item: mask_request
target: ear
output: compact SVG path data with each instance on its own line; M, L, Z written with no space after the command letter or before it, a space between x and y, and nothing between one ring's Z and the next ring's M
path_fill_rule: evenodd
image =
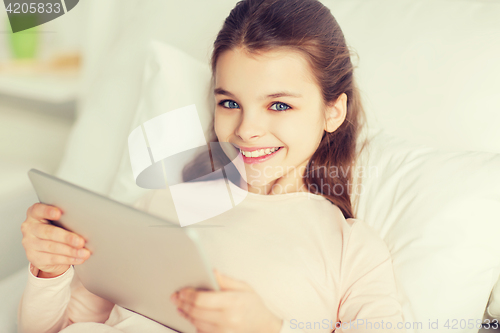
M343 92L336 101L327 106L326 113L325 131L330 132L334 132L337 128L341 126L345 119L347 111L347 95Z

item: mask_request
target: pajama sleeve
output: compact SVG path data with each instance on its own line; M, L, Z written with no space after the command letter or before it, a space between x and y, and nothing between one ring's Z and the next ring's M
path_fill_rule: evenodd
M78 278L72 265L64 274L54 278L41 278L37 277L39 270L29 263L28 281L18 307L18 333L55 333L76 322L90 322L103 323L108 319L114 304L88 291ZM135 202L133 206L143 210L149 201L149 194Z
M19 305L18 312L18 333L25 333L35 332L40 333L54 333L59 331L75 322L93 322L104 323L109 316L114 304L91 293L84 287L74 273L74 269L72 265L64 274L54 278L37 278L38 269L29 264L29 272L28 281Z
M341 266L340 299L337 317L336 333L347 332L379 332L401 333L405 332L401 305L398 299L398 292L394 275L391 255L384 241L366 224L362 220L348 219L347 222L351 224L350 232L344 245Z

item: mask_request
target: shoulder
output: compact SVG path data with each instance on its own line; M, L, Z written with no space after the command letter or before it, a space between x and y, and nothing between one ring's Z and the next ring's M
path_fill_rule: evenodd
M281 214L289 219L297 220L300 226L313 230L323 238L331 246L337 249L343 242L343 236L350 227L346 222L345 218L340 208L322 196L304 193L297 195L291 195L288 197L283 197L282 203L282 207L277 209Z
M142 209L147 208L148 204L156 200L168 199L172 200L172 193L187 194L191 194L196 191L208 190L212 192L215 187L220 187L225 184L224 178L220 177L221 173L215 172L196 179L196 180L177 183L172 185L168 185L166 189L161 189L149 190L144 194L133 204L134 206Z
M358 263L368 263L376 261L380 262L391 258L390 252L386 244L376 231L361 219L351 218L346 219L339 207L331 203L327 200L323 201L317 200L313 205L311 210L316 217L325 222L317 224L325 231L325 234L334 234L340 237L339 242L342 249L342 264L346 266Z
M384 276L383 280L392 276L392 259L391 254L386 244L378 234L367 224L364 221L356 219L347 219L345 224L349 225L343 230L344 240L342 245L341 272L344 287L347 287L351 281L378 279Z
M135 208L157 216L171 220L176 218L175 210L173 205L172 196L170 191L167 187L167 189L159 189L151 190L147 192L131 205Z
M344 244L346 256L355 256L362 257L366 260L376 259L381 260L387 259L391 257L390 252L386 244L376 231L366 223L363 220L350 218L344 221L348 225L345 229L345 236L346 236Z
M209 212L215 209L222 204L225 203L224 209L230 207L230 203L226 185L223 179L204 177L204 180L185 182L173 185L163 189L150 190L134 203L134 207L165 219L179 223L179 218L178 214L182 214L200 212Z
M141 196L134 202L133 202L132 206L137 209L147 211L152 198L156 191L157 190L149 190Z
M339 290L341 296L338 318L343 322L348 322L355 319L384 322L392 322L393 329L397 323L403 321L403 313L401 303L404 298L398 287L395 276L391 256L388 248L384 242L370 226L361 220L349 219L345 221L349 225L348 236L344 245L341 268ZM394 332L404 332L404 330L394 330Z

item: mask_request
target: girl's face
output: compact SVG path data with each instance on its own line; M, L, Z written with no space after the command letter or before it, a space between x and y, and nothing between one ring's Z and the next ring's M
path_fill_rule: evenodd
M300 53L284 49L279 49L256 55L250 55L242 49L234 49L220 54L217 63L215 77L215 131L219 142L230 142L237 151L242 150L244 164L238 167L239 172L247 183L249 192L264 194L276 194L300 191L307 191L302 180L307 163L318 147L325 130L332 132L340 126L345 118L347 96L343 93L337 101L330 106L324 106L319 86L315 82L308 63ZM235 156L233 152L227 156Z

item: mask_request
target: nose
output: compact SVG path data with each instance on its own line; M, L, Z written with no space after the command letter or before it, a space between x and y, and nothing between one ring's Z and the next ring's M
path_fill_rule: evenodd
M239 137L244 142L252 141L261 137L264 133L264 125L265 121L255 112L242 112L241 120L235 131L235 135Z

